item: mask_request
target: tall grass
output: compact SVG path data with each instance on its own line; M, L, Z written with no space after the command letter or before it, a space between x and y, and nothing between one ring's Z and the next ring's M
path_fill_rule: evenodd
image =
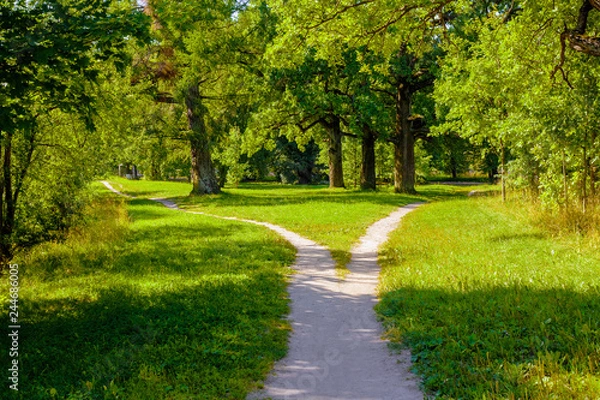
M20 341L21 351L20 391L7 393L7 385L1 385L0 398L37 399L241 399L266 376L275 360L285 355L289 327L282 318L288 311L286 282L294 256L293 248L270 231L256 226L175 212L148 200L134 200L127 204L106 195L89 208L85 222L72 231L64 243L51 243L40 246L17 260L21 267L20 321L22 326ZM2 284L2 301L6 302L7 286ZM5 334L0 345L6 350ZM5 353L1 364L7 366Z
M513 205L506 207L497 199L452 200L431 204L407 216L383 250L381 260L384 268L380 286L381 302L377 308L393 341L411 347L416 371L423 377L423 384L428 393L444 398L485 399L600 399L600 255L587 246L572 247L569 241L552 238L545 230L527 223Z
M527 202L519 200L512 200L510 203L515 205L511 209L513 213L526 223L529 223L543 230L552 236L564 240L568 241L575 245L595 248L600 250L600 207L590 204L585 212L576 205L568 208L552 209L543 208L536 202Z

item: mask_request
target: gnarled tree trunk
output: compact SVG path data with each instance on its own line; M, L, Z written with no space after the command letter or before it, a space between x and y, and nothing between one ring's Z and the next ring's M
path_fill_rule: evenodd
M407 84L401 83L397 86L396 107L395 136L394 141L395 153L394 188L396 193L405 193L412 194L416 193L415 186L415 162L414 149L415 139L412 130L410 118L411 114L411 93Z
M342 139L341 123L339 118L336 116L331 116L331 121L326 126L329 138L329 179L331 188L345 188L343 174L343 162Z
M210 147L210 142L208 136L204 119L206 110L202 103L202 99L200 95L198 85L190 85L186 93L185 102L187 113L188 124L190 132L189 138L191 147L191 178L193 186L191 195L218 194L220 190L211 158Z
M372 130L367 127L363 130L363 134L361 146L362 158L360 176L360 185L362 190L376 190L376 180L375 157L375 146L376 138Z
M403 193L416 194L415 185L415 176L416 172L415 167L415 155L414 153L415 139L409 123L407 131L403 138L403 168L402 175L401 192Z
M584 0L580 8L578 18L576 29L565 29L562 35L561 39L563 43L563 49L561 65L564 60L564 42L565 38L568 39L570 47L576 51L594 56L600 56L600 37L591 37L586 35L589 14L593 9L600 10L600 1L596 0Z

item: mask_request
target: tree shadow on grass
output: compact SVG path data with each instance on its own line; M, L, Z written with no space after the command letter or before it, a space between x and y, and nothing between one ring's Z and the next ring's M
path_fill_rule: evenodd
M401 206L412 202L432 200L441 200L449 198L465 197L472 188L468 187L453 187L433 184L417 186L417 195L396 194L387 187L381 189L377 191L362 191L350 189L334 189L321 185L287 185L264 183L246 183L234 188L226 187L219 195L191 196L179 196L167 195L168 191L161 189L131 192L134 196L147 198L158 197L168 197L183 206L207 206L240 207L249 206L253 207L304 204L313 202L318 203L328 202L353 204L358 203L371 203L377 205L384 205Z
M209 272L221 269L233 272L240 268L249 269L259 268L261 263L265 260L291 261L289 245L269 246L268 240L256 232L263 229L248 224L177 213L149 200L133 200L130 207L132 220L143 221L143 225L137 226L116 242L109 244L74 246L65 245L47 253L38 255L32 272L40 282L63 277L91 275L100 272L120 273L129 276L141 276L148 273L160 272L165 273L202 273L201 269L210 264ZM246 254L245 260L240 260L240 253ZM24 269L29 270L30 265L25 265ZM234 235L236 240L228 240Z
M77 302L71 299L27 301L20 336L21 355L20 390L11 397L27 400L65 398L71 393L76 398L130 398L165 399L172 390L189 397L218 398L228 393L235 398L242 398L251 383L263 378L272 361L284 355L287 332L279 317L287 311L287 302L284 297L285 283L281 274L263 273L243 279L223 279L203 282L181 289L175 289L141 296L134 287L121 286L103 290L95 301ZM6 334L1 343L6 349Z
M281 319L289 310L285 291L286 283L283 274L269 271L234 275L224 274L217 279L213 276L182 288L162 288L151 293L139 291L136 285L121 284L100 291L94 300L77 302L69 298L28 301L21 338L23 367L21 374L23 389L14 398L31 400L61 398L100 398L155 399L180 398L245 398L247 391L266 376L274 361L284 356L289 328ZM324 309L328 318L336 320L340 347L332 350L353 352L354 345L360 347L375 296L346 295L314 285L309 277L300 277L294 288L316 298L304 315L318 314L313 324L303 324L303 331L319 332ZM351 321L340 319L339 310L349 308L356 311ZM319 366L311 374L319 378L326 372ZM303 390L300 380L289 383ZM311 336L311 340L329 339L319 335ZM338 278L320 278L337 284ZM56 390L56 397L50 394L52 389ZM337 363L326 368L336 368Z
M137 190L133 191L123 190L121 192L130 196L132 196L135 198L151 198L164 197L169 195L172 193L162 189L158 189L156 190L145 190L147 191ZM191 185L190 187L190 192L191 190Z
M417 187L418 194L431 201L439 201L452 199L453 200L461 200L459 199L468 200L470 193L474 190L476 190L480 196L485 195L484 197L498 196L498 191L494 187L486 186L481 187L475 186L454 186L435 184L434 183Z
M293 185L289 184L269 183L242 183L237 187L240 189L246 189L262 191L269 190L279 190L283 188L292 190L293 191L300 191L320 189L326 190L330 189L328 185ZM334 189L337 190L342 190L340 189Z
M188 197L177 197L172 200L184 207L204 206L239 207L268 207L286 205L294 205L316 203L354 204L361 203L371 203L375 205L383 205L400 206L408 204L412 202L423 201L423 197L415 196L400 195L388 193L369 193L348 191L346 192L324 192L321 195L312 193L303 195L294 195L292 191L290 195L257 194L235 193L225 191L221 194L216 196Z
M600 288L593 288L580 292L567 289L554 289L542 290L522 285L485 289L474 289L466 292L422 289L409 287L385 294L377 310L389 328L392 339L411 348L416 371L423 377L428 392L451 398L524 398L598 398L600 390L596 383L600 367Z
M293 249L261 228L246 224L177 213L149 200L132 200L129 208L135 223L126 237L114 242L72 249L68 243L58 250L57 261L49 271L42 256L28 267L22 283L27 286L27 276L34 276L39 285L51 280L49 287L64 287L65 293L40 293L37 297L30 288L21 299L20 362L20 391L15 393L2 384L0 399L68 399L165 399L174 394L188 398L242 398L253 383L263 378L275 359L282 357L286 351L287 326L280 318L288 312L285 267L293 262ZM0 345L7 350L9 337L3 334ZM64 265L67 257L74 264ZM69 271L76 263L78 270Z
M163 272L186 272L203 273L199 269L205 269L211 272L234 272L241 269L248 270L259 268L266 261L290 263L294 260L290 257L292 250L291 246L271 233L266 236L268 230L249 224L187 214L166 209L163 205L143 200L136 200L131 204L142 206L132 208L132 218L147 221L154 215L153 223L137 227L127 241L130 249L117 264L125 274L141 274L157 269ZM273 247L273 242L280 244Z
M548 236L541 233L516 233L512 234L497 235L488 239L493 242L503 242L517 240L527 240L525 239L539 240L544 239Z
M120 258L119 262L115 264L114 271L129 276L140 276L152 272L175 273L191 273L198 274L220 272L232 273L253 270L259 268L267 261L291 261L290 252L277 247L269 246L265 240L252 239L255 235L255 227L247 227L236 223L237 235L241 236L248 232L250 237L246 239L237 238L234 242L227 239L231 236L229 229L213 229L193 227L186 228L146 229L140 232L131 240L136 248ZM201 246L196 243L199 239L203 242ZM180 239L174 241L171 235ZM240 254L244 254L244 258L240 259Z

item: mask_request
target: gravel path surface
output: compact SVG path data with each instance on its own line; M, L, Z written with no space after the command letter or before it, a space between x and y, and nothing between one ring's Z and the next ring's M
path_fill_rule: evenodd
M377 321L373 308L377 301L376 290L380 270L377 262L378 248L398 225L402 217L420 205L412 204L400 208L369 227L366 233L352 250L352 260L348 266L350 272L343 280L337 276L334 262L328 250L314 242L273 224L230 217L214 217L251 223L269 228L282 236L298 249L296 261L292 268L296 270L288 289L291 300L291 311L289 319L293 328L287 356L276 364L263 389L248 396L248 400L264 399L285 400L409 400L424 399L418 387L418 379L408 371L410 364L410 354L406 351L401 354L392 354L387 346L387 342L381 339L382 331L381 324ZM165 199L152 199L172 209L179 209L175 203ZM114 192L123 195L104 180L104 185ZM200 212L190 213L214 216Z
M377 249L397 226L404 215L416 208L419 204L412 204L401 208L371 226L352 250L352 260L348 267L350 272L345 279L338 279L334 270L334 263L327 251L310 249L309 254L313 254L305 265L297 265L298 273L291 285L292 312L290 318L294 330L289 345L288 355L276 365L272 375L265 381L265 389L251 395L248 399L364 400L401 400L424 399L416 377L408 371L411 357L407 351L400 354L391 354L386 342L381 339L382 331L381 324L377 321L373 308L377 301L376 290L380 268L377 262Z

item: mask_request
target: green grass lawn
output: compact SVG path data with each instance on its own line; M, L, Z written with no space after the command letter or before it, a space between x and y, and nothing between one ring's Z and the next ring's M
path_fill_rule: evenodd
M410 196L394 194L390 188L383 188L376 192L363 192L355 190L331 189L324 186L300 186L254 183L241 185L237 188L228 187L219 195L196 197L187 197L192 188L188 183L133 181L120 178L113 178L109 180L115 188L131 195L145 197L172 197L182 208L218 215L240 217L277 224L317 242L329 248L339 267L345 266L350 259L350 249L365 232L369 225L386 216L398 207L414 202L465 194L474 188L436 185L418 187L420 196ZM482 190L491 188L487 186L482 186Z
M2 385L0 398L39 399L240 399L266 376L275 361L285 355L289 326L282 320L288 311L286 284L295 252L288 243L266 229L248 224L177 212L147 200L134 200L125 206L111 194L103 196L88 213L87 224L75 232L63 243L42 245L17 261L21 266L20 320L21 324L20 387L18 394L6 394L7 384ZM8 349L7 336L2 335L1 348Z
M465 399L600 399L600 254L585 247L575 247L549 237L541 230L533 227L497 199L453 200L429 204L407 216L380 254L383 267L380 289L382 300L377 308L393 341L409 347L412 351L416 371L421 375L427 392L442 398Z

